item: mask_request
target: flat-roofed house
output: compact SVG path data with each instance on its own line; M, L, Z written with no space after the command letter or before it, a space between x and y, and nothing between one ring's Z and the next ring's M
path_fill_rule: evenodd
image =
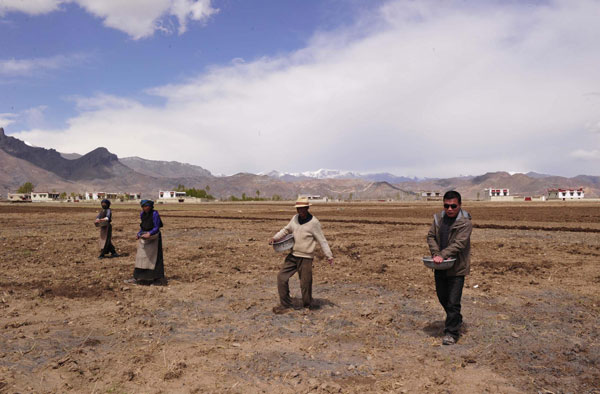
M584 191L582 187L576 189L574 188L564 188L548 189L548 200L576 200L584 198Z
M166 202L185 202L185 200L187 196L186 192L176 191L166 191L160 190L159 193L159 201Z
M29 193L8 193L8 200L11 202L31 202L31 194Z
M60 196L60 193L52 192L39 192L33 191L31 194L31 198L32 202L45 202L58 201Z

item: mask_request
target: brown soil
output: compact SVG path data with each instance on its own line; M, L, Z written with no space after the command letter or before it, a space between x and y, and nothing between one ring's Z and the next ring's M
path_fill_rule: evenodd
M270 309L277 304L276 275L285 255L273 252L266 242L294 213L288 204L213 204L157 207L164 219L165 268L170 285L163 287L129 285L122 282L131 276L135 254L135 234L139 224L137 207L124 205L114 207L114 242L123 258L98 260L95 207L60 205L0 205L0 392L60 393L65 392L117 393L224 392L397 392L476 393L489 392L600 393L600 236L600 205L591 203L497 204L467 202L463 206L473 214L472 271L464 284L463 313L468 328L456 346L440 346L444 314L436 298L432 274L419 260L428 253L424 237L439 203L388 204L333 204L311 208L319 218L337 260L330 267L319 253L315 261L313 294L320 308L274 315ZM301 302L297 276L290 281L295 302Z

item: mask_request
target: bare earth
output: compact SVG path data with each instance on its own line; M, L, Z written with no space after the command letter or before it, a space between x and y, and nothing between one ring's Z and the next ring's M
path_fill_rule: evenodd
M600 393L600 205L596 203L559 203L497 204L466 202L463 207L472 213L475 228L472 237L472 271L465 284L462 309L468 330L456 346L440 346L444 314L435 294L432 272L424 267L419 259L428 253L425 238L433 214L441 203L382 204L333 204L312 207L312 212L320 219L337 261L330 267L321 255L315 260L313 292L320 310L296 310L284 315L274 315L270 309L277 304L276 275L285 255L275 253L266 241L295 214L290 204L213 204L157 207L164 220L165 269L170 284L166 287L126 285L123 281L131 276L135 254L135 234L139 225L137 205L114 205L114 243L123 257L98 261L97 231L92 222L99 207L82 205L0 205L0 392L172 393L333 392L522 393ZM301 302L297 276L291 279L292 295Z

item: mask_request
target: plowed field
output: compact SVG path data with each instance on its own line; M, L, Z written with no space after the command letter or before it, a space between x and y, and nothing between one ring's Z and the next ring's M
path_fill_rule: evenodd
M425 238L434 213L442 203L313 205L311 212L320 219L336 260L331 267L319 252L314 264L313 294L320 309L312 311L300 309L276 316L270 310L278 303L276 276L285 256L274 252L267 242L295 214L291 204L247 204L157 205L163 219L164 260L169 286L140 286L123 283L132 275L139 224L137 205L113 205L113 242L122 257L98 261L97 230L92 224L99 207L88 205L0 205L0 392L169 393L337 392L518 393L600 393L600 203L539 203L521 204L464 202L463 207L473 215L472 271L465 281L462 306L467 329L456 346L441 346L444 313L436 298L432 272L424 267L419 259L428 253ZM295 303L300 303L299 281L295 275L290 282Z

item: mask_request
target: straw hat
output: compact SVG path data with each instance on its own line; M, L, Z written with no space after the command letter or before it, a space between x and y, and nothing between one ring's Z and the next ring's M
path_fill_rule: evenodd
M299 197L296 202L295 204L295 208L308 207L312 205L311 203L310 205L308 198L306 197Z

